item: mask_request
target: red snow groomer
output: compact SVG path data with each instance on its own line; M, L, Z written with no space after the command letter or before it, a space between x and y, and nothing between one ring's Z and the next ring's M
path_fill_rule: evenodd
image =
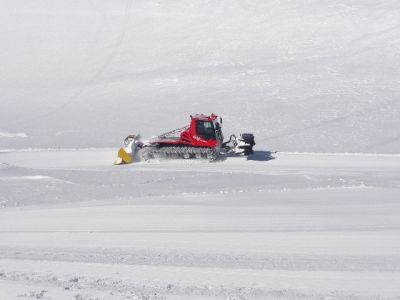
M125 164L133 162L133 160L147 160L155 158L167 158L178 159L203 158L211 160L215 160L222 155L248 155L253 153L253 147L255 144L254 135L250 133L242 133L238 139L235 135L231 135L228 141L224 142L221 125L223 119L214 114L208 115L198 114L191 116L191 120L190 125L167 132L152 139L146 143L140 140L140 135L129 135L125 140L125 147L120 149L118 153L118 158L115 164Z

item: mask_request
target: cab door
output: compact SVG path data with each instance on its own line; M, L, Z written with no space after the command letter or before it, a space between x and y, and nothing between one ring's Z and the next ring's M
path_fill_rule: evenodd
M224 138L223 135L221 126L218 122L214 122L215 133L217 141L220 143L222 143Z

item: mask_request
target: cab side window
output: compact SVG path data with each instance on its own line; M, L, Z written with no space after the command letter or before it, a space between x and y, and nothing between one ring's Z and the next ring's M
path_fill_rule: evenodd
M197 134L202 138L206 140L209 140L216 139L214 127L212 122L206 121L198 121L196 126Z

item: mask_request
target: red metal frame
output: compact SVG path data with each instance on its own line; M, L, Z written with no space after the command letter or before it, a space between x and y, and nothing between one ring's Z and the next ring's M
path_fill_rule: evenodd
M196 125L198 121L208 121L215 123L213 122L217 120L218 116L214 114L212 114L209 116L201 114L197 114L191 117L191 122L189 128L181 132L180 136L178 140L165 138L161 139L156 139L151 142L153 144L157 144L161 146L166 145L178 145L199 147L203 147L212 148L219 147L222 142L216 139L208 140L204 139L199 136L197 132Z

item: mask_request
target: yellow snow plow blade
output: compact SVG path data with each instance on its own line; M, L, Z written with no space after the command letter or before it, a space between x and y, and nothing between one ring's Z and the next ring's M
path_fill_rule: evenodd
M133 162L133 158L132 158L131 154L127 153L124 148L120 148L118 152L118 157L116 161L115 160L114 165L129 164Z

